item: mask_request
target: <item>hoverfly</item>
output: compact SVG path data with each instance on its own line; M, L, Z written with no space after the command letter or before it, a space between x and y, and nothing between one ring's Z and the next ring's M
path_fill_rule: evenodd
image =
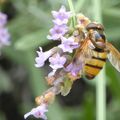
M92 22L90 22L85 28L87 32L84 34L85 38L80 42L80 46L76 51L72 61L73 64L76 64L76 66L80 66L78 65L83 64L82 71L86 78L88 78L90 80L94 78L100 71L103 67L106 62L107 58L108 58L112 65L120 72L120 54L116 48L110 43L106 41L106 38L104 32L104 27L100 24Z

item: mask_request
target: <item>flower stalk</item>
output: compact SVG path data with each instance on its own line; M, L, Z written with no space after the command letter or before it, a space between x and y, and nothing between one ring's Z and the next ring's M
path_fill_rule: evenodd
M105 71L105 67L104 67L100 74L97 76L96 81L96 120L106 120L106 79L105 75L106 77ZM101 0L93 0L93 7L94 5L93 11L95 12L94 15L94 19L99 22L102 23L102 19L101 6Z
M73 15L72 20L72 24L74 28L76 24L76 19L75 14L76 16L75 11L75 9L74 9L72 0L68 0L69 7L71 12L72 12Z

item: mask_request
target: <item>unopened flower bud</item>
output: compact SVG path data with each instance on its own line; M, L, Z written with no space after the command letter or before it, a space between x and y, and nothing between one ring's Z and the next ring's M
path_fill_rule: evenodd
M45 77L45 78L47 81L48 85L53 85L54 80L55 82L55 77L53 76L49 76L51 77Z
M45 94L44 99L45 103L53 103L53 102L55 98L55 94L52 92L47 92L49 93Z
M35 98L35 101L37 105L39 105L43 103L44 99L44 97L43 96L39 96Z

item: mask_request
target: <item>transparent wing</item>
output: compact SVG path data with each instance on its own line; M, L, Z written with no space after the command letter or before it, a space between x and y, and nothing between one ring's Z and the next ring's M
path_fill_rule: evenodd
M78 48L74 56L73 61L76 61L77 64L84 63L85 63L86 60L91 58L93 54L93 50L91 49L94 49L94 46L89 39L87 40L85 40L80 47L81 48Z
M106 44L106 48L109 52L108 53L108 58L112 65L120 72L120 53L111 43L107 42Z
M82 41L84 42L80 45L79 49L78 47L77 49L74 56L73 57L72 61L70 63L66 68L66 69L69 73L70 71L72 75L75 76L79 75L80 72L82 72L84 66L86 61L91 58L93 53L92 50L89 45L91 44L91 41L89 39L85 39L85 41Z

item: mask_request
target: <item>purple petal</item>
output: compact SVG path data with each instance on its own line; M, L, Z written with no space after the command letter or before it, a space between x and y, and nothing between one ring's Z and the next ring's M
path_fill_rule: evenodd
M59 11L61 13L67 12L66 11L66 10L65 6L62 5Z
M3 27L7 22L7 15L1 12L0 13L0 27Z
M35 58L36 63L35 66L36 67L42 67L47 59L51 56L52 52L51 50L44 52L43 52L41 47L39 47L40 51L37 51L38 57Z
M56 70L57 69L64 67L65 61L66 63L66 58L62 56L61 57L58 53L52 57L49 58L50 66L52 68Z
M58 15L58 12L54 11L52 11L52 14L55 19Z
M77 65L74 63L72 63L68 65L65 70L69 72L71 72L72 75L75 76L78 74L83 67L83 64Z
M47 107L47 105L45 104L43 104L39 106L35 108L34 108L29 112L24 115L24 117L25 119L31 115L32 115L37 118L41 118L45 120L47 120L47 118L45 114L45 112L48 112Z
M62 21L59 19L55 19L54 21L53 19L53 23L56 25L60 25L67 24L68 20L69 19L63 19Z
M10 45L10 34L9 34L7 29L5 28L0 28L0 41L1 47L4 45Z
M74 37L64 38L66 37L61 37L62 43L57 47L59 47L64 51L62 52L67 52L72 53L73 51L73 49L75 49L79 47L79 44L76 42L74 42Z
M62 25L67 24L68 21L71 16L71 12L67 12L65 6L61 6L61 7L58 12L56 11L52 11L52 14L55 19L53 22L58 25Z
M60 26L56 25L54 27L50 29L50 35L47 36L48 39L53 40L58 40L68 31L68 27L65 25Z

